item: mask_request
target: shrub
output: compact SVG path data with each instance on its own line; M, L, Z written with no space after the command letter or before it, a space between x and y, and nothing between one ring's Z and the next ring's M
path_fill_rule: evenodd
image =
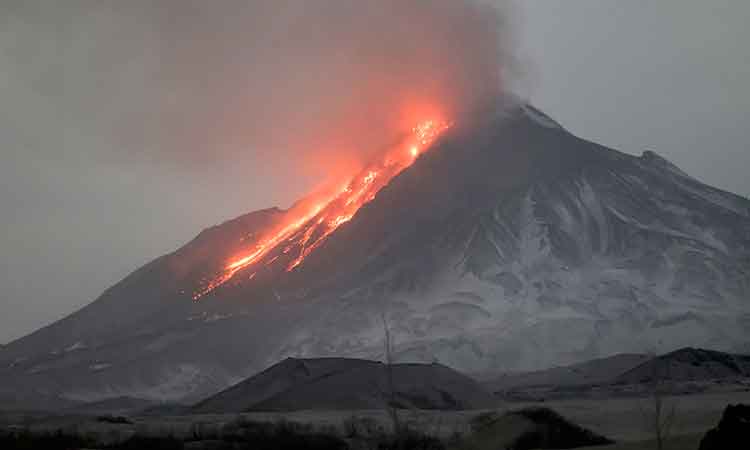
M99 422L114 424L130 424L134 423L127 418L122 416L104 415L105 416L100 416L95 419Z
M479 414L471 418L469 424L472 432L475 433L496 422L499 417L496 411L487 411Z
M49 433L33 434L28 432L10 433L0 434L0 448L4 450L34 450L38 449L61 450L69 450L81 448L90 447L92 442L79 436L58 431L54 433Z
M348 448L348 444L331 430L325 431L316 430L310 425L306 425L285 421L274 423L253 422L242 419L226 426L222 435L222 439L233 444L232 448L260 450L294 450L298 449L321 450L343 450Z
M378 450L445 450L445 445L438 438L416 431L408 429L404 429L398 433L391 435L383 435L380 440L374 448Z
M106 448L113 450L183 450L184 446L183 442L173 437L146 437L136 435L123 442Z
M344 420L342 426L343 424L344 435L348 438L370 438L379 435L386 434L384 429L374 418L353 416Z

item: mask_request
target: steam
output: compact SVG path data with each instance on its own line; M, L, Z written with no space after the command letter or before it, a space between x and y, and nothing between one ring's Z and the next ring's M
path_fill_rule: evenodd
M318 0L312 1L278 0L251 2L234 7L234 3L197 2L159 10L155 16L163 70L160 120L154 121L164 157L197 164L246 158L284 174L307 174L326 175L349 170L407 131L417 121L429 116L458 117L500 96L512 61L507 5L469 0Z

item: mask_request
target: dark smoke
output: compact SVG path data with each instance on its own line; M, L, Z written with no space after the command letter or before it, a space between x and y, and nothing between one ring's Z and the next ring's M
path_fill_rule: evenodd
M153 164L155 168L177 166L175 172L203 175L233 171L232 183L244 166L249 177L259 173L297 180L296 187L352 167L408 129L416 118L436 112L457 118L500 95L512 66L509 7L504 0L161 0L48 2L40 0L0 4L0 24L4 31L3 67L13 84L7 93L22 100L25 108L14 108L6 120L18 147L39 148L63 161L114 160L116 167L125 160Z
M315 172L317 176L350 167L406 130L412 119L427 110L437 109L454 118L500 96L510 61L507 5L469 0L276 0L247 2L170 2L155 12L153 25L157 28L163 69L160 75L165 91L161 98L163 117L153 123L167 157L199 164L229 160L245 160L246 155L283 175Z

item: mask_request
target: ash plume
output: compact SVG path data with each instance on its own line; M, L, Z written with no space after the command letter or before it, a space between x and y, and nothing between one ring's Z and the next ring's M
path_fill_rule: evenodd
M12 142L45 150L61 161L98 160L117 166L133 161L203 177L222 172L247 173L247 178L287 177L290 192L327 175L347 174L425 117L433 115L457 116L501 95L508 75L514 72L510 6L503 0L357 0L153 1L49 2L33 0L0 5L4 38L0 54L12 83L6 90L11 102L19 97L26 106L9 117ZM50 131L41 137L35 129L41 126ZM248 180L236 180L238 190Z
M165 6L155 13L164 66L163 81L172 102L164 101L165 112L159 124L163 147L170 157L201 163L215 159L241 159L251 153L256 163L278 170L283 174L310 173L327 175L349 170L411 128L421 115L458 116L500 96L512 61L508 5L470 0L319 0L307 2L285 0L271 2L227 3L199 2Z

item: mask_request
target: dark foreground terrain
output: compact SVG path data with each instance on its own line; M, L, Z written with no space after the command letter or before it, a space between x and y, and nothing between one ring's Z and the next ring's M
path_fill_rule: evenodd
M0 449L70 449L75 448L134 449L477 449L587 448L632 449L657 448L655 423L659 422L663 449L698 449L704 435L718 424L728 404L750 404L750 360L747 356L688 348L658 356L626 354L535 372L498 375L478 381L441 364L396 364L389 366L376 361L343 358L287 359L193 405L166 404L123 396L46 412L8 409L0 414Z
M495 409L459 411L400 410L398 416L402 432L394 435L392 422L387 410L263 412L235 414L142 415L122 416L64 415L33 413L5 413L0 416L2 436L1 449L29 448L192 449L314 449L318 448L345 449L428 449L569 448L646 449L655 448L653 429L649 425L653 409L653 400L650 396L602 399L584 398L521 403L507 402ZM706 432L717 425L726 406L735 403L750 403L750 390L728 386L713 392L663 397L664 404L675 411L674 420L665 441L666 449L697 449ZM547 444L539 441L541 435L563 439Z

